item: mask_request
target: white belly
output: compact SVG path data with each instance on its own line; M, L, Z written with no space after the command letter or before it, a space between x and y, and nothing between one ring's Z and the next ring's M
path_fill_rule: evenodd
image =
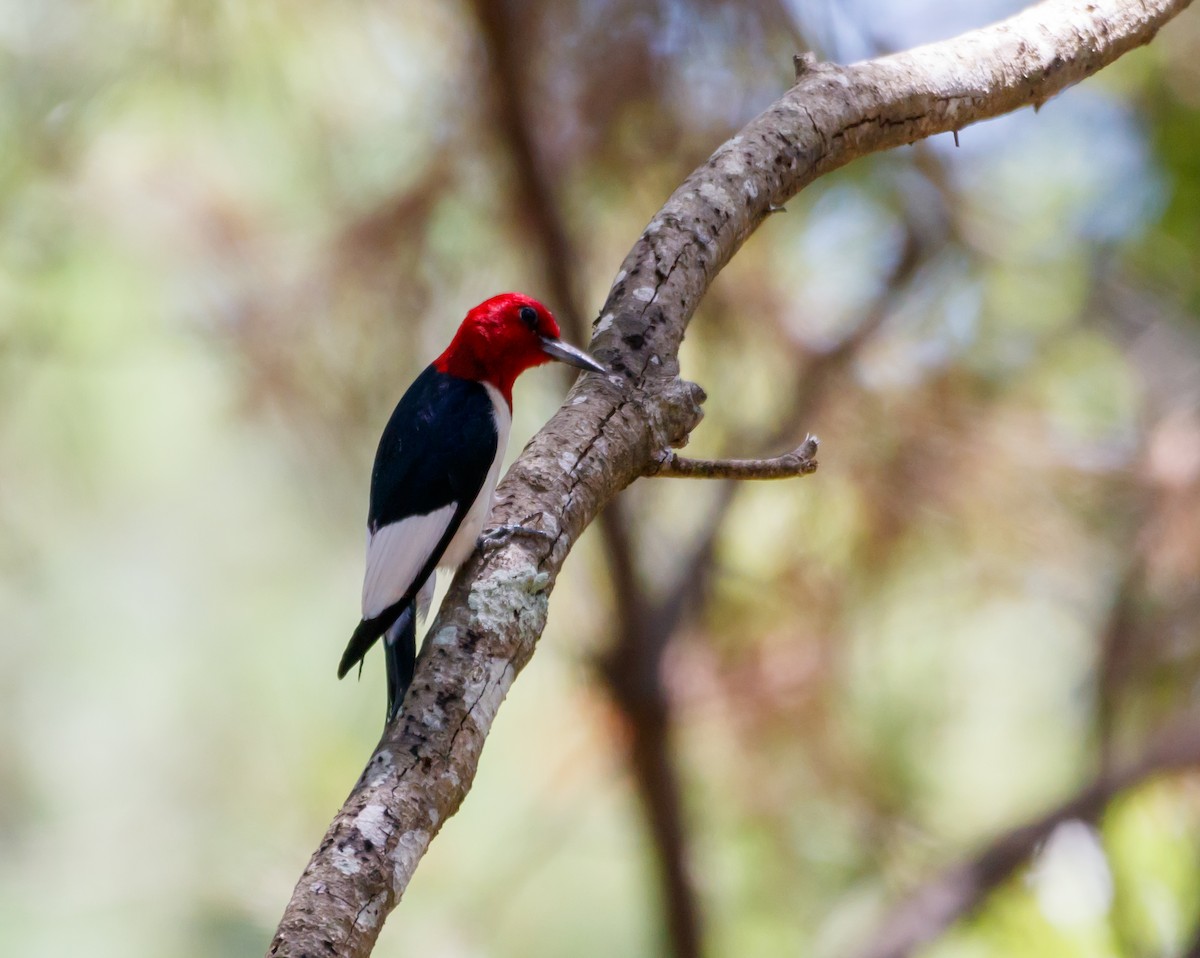
M498 481L511 426L511 413L507 402L496 388L487 383L482 383L492 402L497 438L497 448L495 458L482 487L478 495L443 554L439 567L453 569L462 564L473 551L490 513L495 488Z

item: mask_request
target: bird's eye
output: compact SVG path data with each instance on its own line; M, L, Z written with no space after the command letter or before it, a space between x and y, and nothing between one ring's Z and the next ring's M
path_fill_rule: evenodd
M526 326L532 330L536 330L538 323L538 316L537 312L533 307L527 306L523 306L518 313L521 320Z

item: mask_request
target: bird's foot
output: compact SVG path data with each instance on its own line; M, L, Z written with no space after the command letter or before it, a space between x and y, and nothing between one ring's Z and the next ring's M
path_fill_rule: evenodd
M504 524L487 530L480 536L478 544L481 549L495 549L518 536L540 538L550 541L554 540L554 535L544 530L532 528L521 524ZM530 521L538 516L532 516L523 521Z

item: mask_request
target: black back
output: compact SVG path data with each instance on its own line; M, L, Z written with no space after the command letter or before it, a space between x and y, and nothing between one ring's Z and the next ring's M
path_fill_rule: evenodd
M371 532L409 516L429 513L455 500L465 514L477 496L496 457L498 440L492 403L483 384L445 374L430 365L420 374L397 404L381 437L372 473L368 522ZM452 524L456 530L461 513Z

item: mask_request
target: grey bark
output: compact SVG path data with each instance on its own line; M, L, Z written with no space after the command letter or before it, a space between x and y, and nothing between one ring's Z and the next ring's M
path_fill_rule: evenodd
M495 522L540 524L551 539L515 538L501 549L474 556L460 572L432 628L402 715L384 736L299 880L269 950L270 956L364 956L370 953L386 916L399 900L432 838L459 806L471 786L483 745L500 703L532 653L545 625L549 595L574 542L607 501L639 476L653 472L664 450L682 445L701 418L702 389L679 378L677 355L688 321L713 278L760 223L808 183L854 159L1041 102L1153 38L1162 25L1189 5L1190 0L1048 0L1000 24L907 52L845 67L799 63L797 85L725 143L671 195L627 255L595 324L592 350L613 372L582 377L552 420L535 436L498 489Z

